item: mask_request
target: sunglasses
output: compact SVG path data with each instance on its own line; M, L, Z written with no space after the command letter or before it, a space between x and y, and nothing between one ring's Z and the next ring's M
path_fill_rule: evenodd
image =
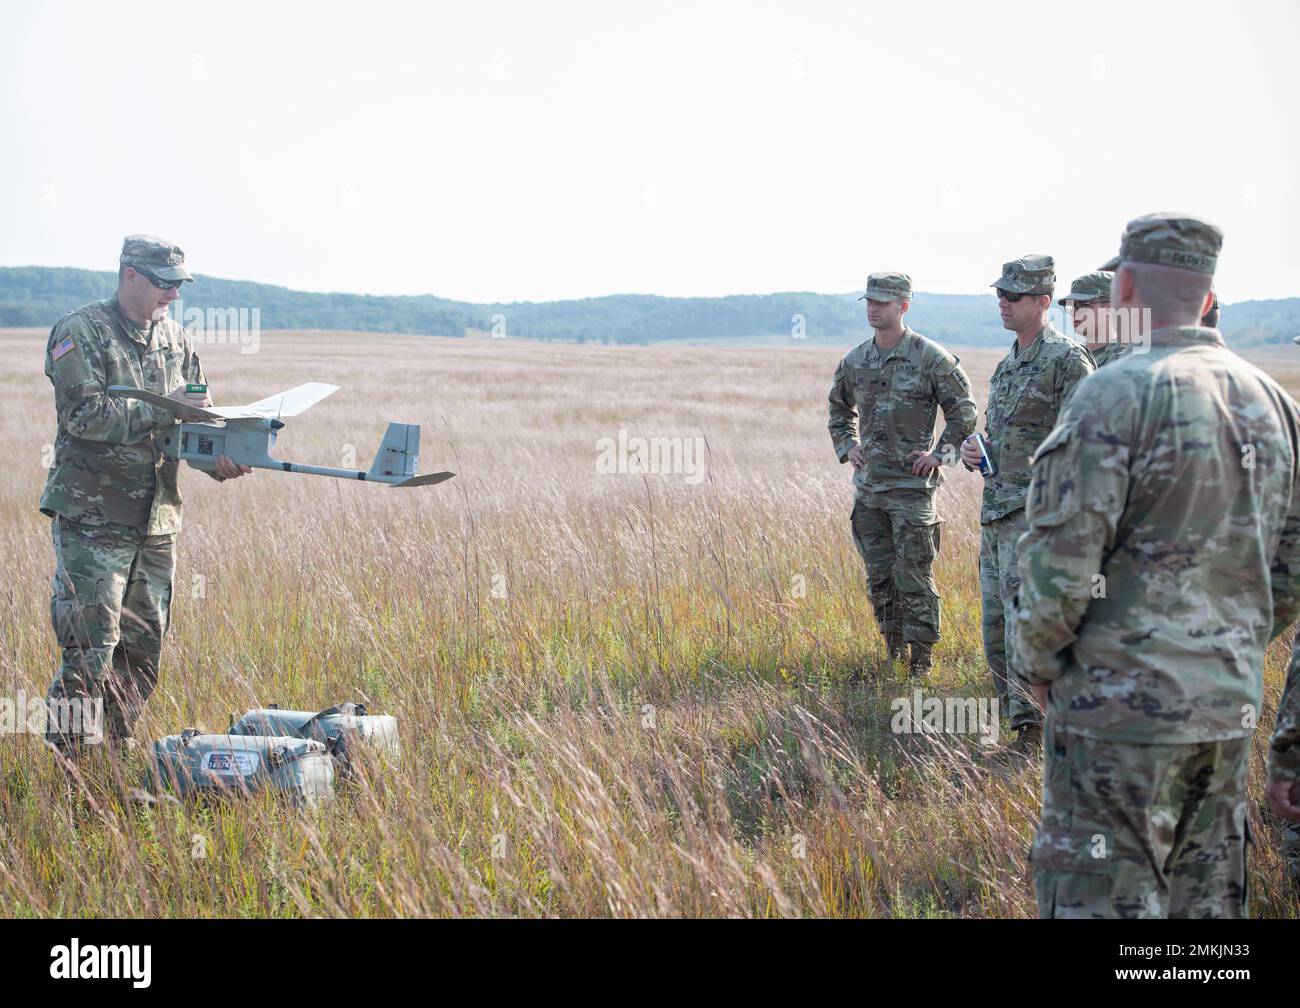
M1042 295L1033 295L1025 293L1019 293L1011 292L1001 289L997 289L997 294L1000 299L1005 299L1010 303L1017 303L1026 297L1037 297Z
M133 269L155 287L161 290L167 291L179 289L184 281L179 279L173 280L165 280L158 277L147 270L133 265Z

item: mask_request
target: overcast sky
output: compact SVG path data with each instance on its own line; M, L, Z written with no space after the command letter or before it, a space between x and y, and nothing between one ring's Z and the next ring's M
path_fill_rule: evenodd
M1004 261L1032 251L1055 254L1064 282L1114 253L1125 220L1148 211L1178 209L1205 216L1226 230L1218 284L1224 301L1300 295L1297 182L1298 6L1288 2L1010 4L797 2L389 3L6 3L1 41L0 265L59 265L114 269L122 235L145 230L179 242L196 272L312 290L434 294L473 301L545 300L630 292L680 295L853 290L872 269L908 270L920 291L984 292Z

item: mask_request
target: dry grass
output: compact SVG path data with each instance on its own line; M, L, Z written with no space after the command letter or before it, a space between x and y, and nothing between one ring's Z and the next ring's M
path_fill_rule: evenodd
M294 916L298 915L1027 916L1035 912L1025 852L1037 816L1038 770L981 749L974 739L892 735L890 701L912 689L884 664L847 523L851 492L825 431L825 391L836 353L818 349L602 348L347 334L268 333L255 357L218 345L202 350L218 402L244 402L306 380L334 381L344 389L285 429L278 454L293 460L339 465L349 442L365 467L389 418L423 424L423 469L454 468L458 478L435 489L405 490L262 472L225 487L185 470L186 513L163 681L138 731L144 739L194 725L222 729L230 712L270 702L305 708L361 697L401 720L404 750L400 768L374 773L326 814L296 811L264 799L229 804L134 806L99 786L69 804L36 737L0 737L0 914L19 915ZM8 368L0 378L3 548L9 568L0 622L0 696L43 695L57 660L48 624L49 524L36 510L53 423L50 390L41 372L42 332L0 333ZM939 492L946 524L938 572L946 622L931 694L988 695L979 642L977 480L959 472ZM707 481L596 473L596 441L625 427L632 436L705 435L711 454ZM1256 806L1255 912L1291 917L1274 830ZM988 381L995 354L962 354L978 386ZM1268 653L1269 702L1276 702L1286 649Z

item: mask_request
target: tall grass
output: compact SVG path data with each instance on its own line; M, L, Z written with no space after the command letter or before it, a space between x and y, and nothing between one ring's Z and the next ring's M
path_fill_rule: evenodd
M424 425L422 470L454 468L458 478L437 488L405 490L262 472L224 486L185 470L186 512L162 682L137 730L142 741L192 725L217 730L250 705L319 706L357 698L399 718L404 742L395 766L369 764L328 810L297 810L268 796L200 804L130 802L140 767L92 768L71 796L36 736L0 737L0 912L6 915L293 916L1027 916L1035 912L1026 853L1037 815L1039 767L968 738L893 734L891 702L915 686L884 660L847 524L852 492L825 435L824 397L836 354L823 350L622 349L343 334L270 334L255 357L221 345L201 348L217 402L245 402L306 380L334 381L344 389L286 427L277 452L285 459L343 465L350 446L364 468L390 418ZM50 390L40 371L43 334L15 331L0 336L12 368L0 376L3 544L9 575L0 596L0 696L43 695L58 658L48 625L49 523L34 509L43 482L42 447L54 434ZM977 481L960 472L940 489L944 636L927 694L979 697L990 693L979 651ZM629 434L707 437L708 477L696 486L677 476L598 475L596 439ZM1260 808L1261 765L1252 768L1255 912L1294 917L1271 823ZM1286 648L1268 653L1269 702L1276 702ZM996 355L973 353L962 358L982 388Z

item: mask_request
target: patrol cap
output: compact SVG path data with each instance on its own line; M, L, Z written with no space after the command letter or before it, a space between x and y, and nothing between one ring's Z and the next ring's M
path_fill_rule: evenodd
M1076 278L1072 283L1069 294L1058 300L1058 304L1064 306L1071 302L1081 304L1097 301L1109 302L1111 297L1111 283L1115 273L1106 271L1095 271Z
M1051 294L1055 285L1054 259L1049 255L1031 254L1004 264L1001 277L989 286L1013 293L1022 293L1038 295Z
M908 274L896 272L869 273L865 294L857 300L893 301L903 299L910 299L912 295L912 281Z
M1199 218L1181 214L1155 213L1134 219L1128 223L1122 237L1120 253L1101 266L1100 270L1114 270L1123 262L1146 263L1169 266L1210 275L1214 273L1224 234L1218 227Z
M154 236L143 234L132 234L124 239L119 262L123 266L137 267L163 280L193 281L193 277L184 265L184 252L175 244Z

